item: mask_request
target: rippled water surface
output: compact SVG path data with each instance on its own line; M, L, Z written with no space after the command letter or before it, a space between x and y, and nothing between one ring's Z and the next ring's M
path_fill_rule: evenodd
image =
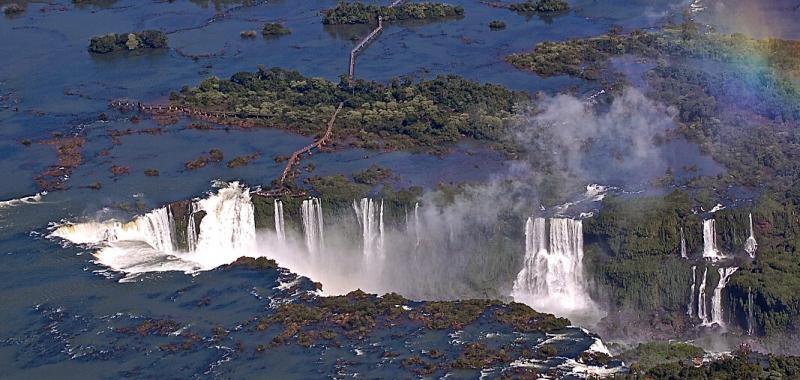
M35 143L55 133L84 136L83 164L68 176L66 191L52 192L37 200L0 208L0 362L4 378L34 378L203 377L210 374L228 378L268 374L282 378L346 377L355 373L390 378L401 362L382 359L386 345L406 356L423 346L451 349L453 337L435 332L405 331L402 325L364 342L308 349L293 344L258 355L252 348L267 339L245 324L270 311L270 303L285 301L314 289L306 279L289 288L277 287L294 276L283 270L220 269L195 275L170 272L146 274L131 282L119 283L120 276L95 263L90 251L45 238L54 222L97 216L125 218L164 203L199 196L208 190L212 180L240 180L252 186L270 183L284 168L272 159L306 145L311 139L275 129L192 131L184 120L156 135L135 133L115 141L108 135L111 129L141 130L158 126L150 119L136 123L109 108L109 102L120 97L156 103L184 85L196 85L209 75L226 76L262 65L295 69L304 74L335 80L347 70L349 50L354 46L353 36L365 33L362 27L323 27L318 12L337 3L333 0L276 0L248 7L210 5L201 1L105 1L78 7L67 1L28 2L25 14L0 18L0 174L0 201L34 195L39 191L33 178L57 160L51 146ZM468 0L456 0L466 8L465 18L434 23L392 25L359 57L358 76L381 81L400 75L432 76L446 72L533 93L575 87L582 94L597 90L596 85L565 77L544 78L514 69L502 60L506 54L531 49L537 42L595 35L619 24L627 29L655 27L680 6L671 1L575 0L574 11L551 18L521 15ZM486 148L465 143L446 156L349 150L313 156L317 175L346 174L377 164L394 169L400 184L433 187L440 183L483 181L508 170L510 163ZM169 32L170 50L93 56L85 50L92 35L156 28ZM215 148L221 149L227 158L258 153L261 158L248 166L231 170L221 164L186 172L183 163ZM280 21L293 30L291 35L278 39L240 39L239 31L259 28L266 21ZM563 356L575 357L594 342L587 334L572 328L564 333ZM164 334L119 333L119 328L135 328L151 318L175 321ZM696 147L678 142L668 148L679 165L683 152L696 152ZM168 354L169 343L182 343L191 331L191 348ZM485 334L495 327L478 323L461 334ZM487 24L498 18L509 25L505 31L490 32ZM112 165L130 166L131 175L112 176ZM508 343L519 337L509 332L500 332L498 342ZM532 347L548 337L522 336ZM150 167L160 170L160 177L146 177L142 172ZM220 326L231 333L215 339L212 329ZM453 377L474 377L476 373L455 371ZM27 138L35 142L29 148L20 143ZM111 117L106 122L98 119L103 111ZM86 187L100 181L100 190Z

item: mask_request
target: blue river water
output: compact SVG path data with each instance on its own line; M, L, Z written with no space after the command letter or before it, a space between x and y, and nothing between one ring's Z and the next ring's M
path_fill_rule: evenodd
M102 214L127 218L137 211L122 211L134 203L144 211L168 202L197 197L208 191L213 180L238 180L252 186L270 183L284 167L272 159L309 143L309 138L274 129L194 131L185 119L155 135L134 133L115 141L108 135L111 129L141 131L158 125L148 118L136 123L109 110L109 102L120 97L156 103L185 85L196 85L209 75L224 77L262 65L292 68L304 74L335 80L347 70L349 52L363 27L323 27L318 12L335 5L336 0L273 0L242 7L235 2L183 1L102 1L79 6L63 0L47 2L27 1L24 14L0 18L0 201L39 193L34 177L58 161L53 147L37 143L55 134L85 137L81 165L69 174L66 190L48 193L36 202L0 206L0 360L4 378L133 378L242 377L302 378L341 377L360 372L374 378L395 376L400 360L388 362L382 359L382 343L412 352L419 346L447 348L453 338L442 332L401 331L402 326L364 342L308 350L293 344L259 356L252 349L264 337L242 325L268 310L270 303L291 299L314 288L307 279L285 289L277 286L295 278L284 270L219 269L194 276L171 272L152 273L130 283L120 283L84 249L45 238L54 223ZM538 42L596 35L618 25L628 30L658 26L684 5L670 0L573 0L573 11L550 18L520 15L470 0L453 0L466 9L462 19L433 23L391 25L359 58L357 76L382 81L401 74L429 77L444 73L458 74L475 81L497 83L520 91L553 93L571 87L586 95L598 90L598 85L567 77L543 78L515 69L503 61L505 55L530 49ZM513 166L498 153L468 141L443 156L397 152L345 150L313 156L315 175L349 174L376 164L393 169L401 184L433 188L439 183L481 182L507 171ZM170 50L95 57L85 49L92 35L157 28L169 34ZM260 158L248 166L229 170L223 163L188 172L183 163L218 147L227 158L258 153ZM283 22L293 33L280 39L240 39L239 31L259 28L265 22ZM574 358L591 345L594 339L576 329L569 329L560 348L565 357ZM117 331L154 318L178 321L163 334L125 334ZM191 330L201 337L190 349L171 355L158 347ZM477 324L461 334L483 335L496 327ZM544 336L518 337L506 331L499 340L527 339L535 346ZM486 25L493 19L507 22L507 30L491 33ZM113 165L130 166L130 175L114 176L110 169ZM222 326L232 333L216 341L211 328ZM452 377L475 378L476 372L455 372ZM159 169L159 177L144 176L144 169ZM392 334L403 333L407 339L392 342ZM697 151L681 145L676 152ZM684 165L680 153L671 161ZM99 120L104 111L115 117ZM238 353L237 341L247 348ZM86 187L99 182L100 190Z

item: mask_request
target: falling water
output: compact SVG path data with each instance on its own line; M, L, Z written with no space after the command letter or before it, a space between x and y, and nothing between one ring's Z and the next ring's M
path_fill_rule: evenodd
M419 214L419 204L420 203L416 202L414 208L414 225L416 241L416 246L419 246L421 242L421 237L420 230L421 228Z
M716 324L721 327L725 328L724 317L722 307L722 292L726 286L729 280L731 275L737 271L738 267L729 267L727 268L718 268L717 270L720 276L719 282L714 291L714 294L712 298L712 311L711 309L712 318L709 324Z
M717 248L716 240L716 236L715 219L710 219L703 222L703 233L704 245L703 258L712 261L716 261L722 258L722 256Z
M196 252L206 255L220 255L220 252L232 252L239 256L247 255L255 251L255 235L254 208L250 198L249 189L244 189L237 186L230 186L225 188L221 188L218 193L198 202L198 208L206 213L205 217L200 221Z
M755 254L757 249L757 243L754 234L752 216L752 212L749 215L749 230L750 234L745 243L744 249L748 254L751 258L755 258Z
M707 306L706 297L706 290L708 267L705 267L701 283L699 288L698 295L697 304L698 310L697 317L701 319L703 325L708 324Z
M681 227L680 230L680 247L681 257L685 259L688 258L686 244L683 227Z
M695 292L696 288L696 266L692 266L692 284L690 290L690 297L687 309L687 315L690 317L694 316L693 315L693 305L695 300L694 297Z
M384 253L384 225L383 218L384 208L383 201L381 201L379 207L373 199L363 198L359 202L353 201L353 208L362 231L363 256L366 258L382 257Z
M752 336L754 332L753 321L753 300L752 291L751 287L748 287L748 310L747 323L748 327L747 334L751 336Z
M278 241L281 243L286 243L285 225L284 218L283 205L281 200L275 199L274 202L274 215L275 229Z
M254 210L248 189L233 182L205 199L195 201L191 206L187 234L188 252L178 252L173 237L175 224L169 208L162 207L135 218L131 222L123 223L117 221L97 222L64 225L55 230L51 236L63 238L77 244L88 244L102 247L95 255L98 262L115 270L131 274L145 272L175 270L190 272L211 269L230 262L241 256L252 256L255 251L255 233ZM197 228L194 215L201 211L205 213Z
M157 250L166 253L171 253L175 250L174 243L172 238L173 222L172 216L167 207L161 207L142 216L135 219L136 230L145 237L145 241Z
M518 274L513 286L512 297L519 302L527 303L538 310L563 314L587 309L594 306L586 291L582 273L583 245L582 224L581 220L563 219L550 219L549 242L546 238L546 227L544 218L528 218L525 227L525 247L526 251L523 268Z
M190 253L196 251L199 234L197 230L197 223L195 218L195 214L199 211L197 204L193 202L190 206L190 213L187 225L187 246Z
M53 232L51 236L62 238L77 244L100 244L121 241L141 241L146 243L154 249L168 254L174 251L172 235L172 223L171 216L167 207L162 207L135 218L131 222L124 223L116 221L100 222L92 222L76 224L68 224L60 227Z
M312 255L319 253L324 245L324 238L323 217L321 203L318 198L312 198L303 201L301 210L306 244L309 251Z

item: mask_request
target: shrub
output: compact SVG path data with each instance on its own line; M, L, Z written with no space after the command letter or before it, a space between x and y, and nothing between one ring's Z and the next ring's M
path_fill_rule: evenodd
M280 36L287 35L291 33L290 29L286 28L282 24L278 23L266 23L263 28L262 33L265 36Z
M502 21L496 20L494 20L489 23L489 28L492 30L499 30L504 29L506 28L506 24Z

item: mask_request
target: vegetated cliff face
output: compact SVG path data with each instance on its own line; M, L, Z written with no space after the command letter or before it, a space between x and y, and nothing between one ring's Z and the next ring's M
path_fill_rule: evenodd
M724 209L711 214L697 215L697 202L681 190L662 196L627 198L608 196L598 216L584 220L585 252L584 266L594 299L608 306L609 315L599 329L607 337L639 337L653 339L668 339L693 333L700 321L697 317L697 288L692 295L690 285L700 286L700 275L707 270L705 291L709 304L719 280L718 267L738 267L723 295L724 319L730 329L745 332L752 325L754 334L766 339L786 336L795 330L799 314L797 295L800 291L800 266L797 259L800 218L791 194L779 200L764 196L750 207ZM375 194L372 179L375 169L354 175L362 182L355 182L343 176L309 178L306 184L313 195L321 196L326 221L336 221L339 231L358 239L360 231L352 209L353 201L368 196L383 200L386 229L406 230L409 212L421 198L421 189L392 190L389 186ZM490 272L492 279L474 275L474 289L502 289L520 267L523 218L510 211L498 219L497 224L489 230L476 231L476 240L485 241L476 256L492 258L473 262L475 273ZM713 217L716 221L717 248L734 258L714 265L702 260L703 242L702 221ZM275 229L274 199L252 194L255 224L258 229ZM184 245L191 207L188 201L170 205L179 246ZM286 229L302 231L301 198L282 197ZM756 259L751 261L743 249L749 230L749 213L753 214L755 235L759 245ZM681 228L687 245L688 260L680 257ZM692 316L687 314L690 302L694 302ZM194 220L197 224L203 216L195 213ZM516 258L517 263L498 256Z
M586 269L595 283L595 296L606 300L615 313L610 313L605 329L633 336L637 328L653 337L664 338L681 334L698 324L687 315L692 279L691 267L696 266L700 274L708 265L707 288L708 299L720 278L716 271L702 260L703 241L701 217L692 213L692 200L683 193L676 192L663 197L628 199L607 198L598 217L585 222L587 249ZM752 323L754 334L769 340L796 333L800 320L800 259L799 255L800 215L797 211L798 198L787 196L779 200L765 195L750 207L724 209L704 217L716 219L717 248L733 258L720 265L739 267L723 293L723 308L727 325L744 333ZM755 260L750 260L743 248L749 233L749 213L753 215L755 237L759 244ZM689 259L680 259L680 227L684 229ZM748 293L752 300L752 319L749 310ZM644 319L640 326L636 326L637 318Z

